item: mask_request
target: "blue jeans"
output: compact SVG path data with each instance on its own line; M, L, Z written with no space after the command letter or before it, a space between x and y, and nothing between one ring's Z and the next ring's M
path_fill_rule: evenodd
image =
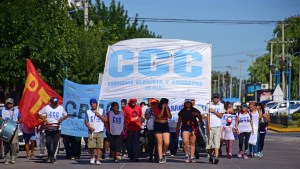
M266 132L267 131L259 131L258 136L258 144L257 142L258 146L258 152L262 152L263 151L264 143Z
M140 131L127 131L127 148L128 156L131 160L136 159L138 159L140 154Z

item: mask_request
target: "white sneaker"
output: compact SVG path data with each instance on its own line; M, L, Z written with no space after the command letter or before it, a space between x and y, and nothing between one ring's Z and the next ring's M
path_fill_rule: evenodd
M90 164L95 164L95 158L91 158L90 160Z
M101 163L98 159L96 162L96 165L101 165Z

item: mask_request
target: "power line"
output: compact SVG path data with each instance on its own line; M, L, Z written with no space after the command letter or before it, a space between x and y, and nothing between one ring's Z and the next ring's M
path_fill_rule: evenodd
M164 22L183 23L193 23L212 24L258 24L263 25L276 24L281 21L275 20L215 20L197 19L188 19L162 18L143 18L129 17L129 20L132 21L136 20L140 21L151 22Z

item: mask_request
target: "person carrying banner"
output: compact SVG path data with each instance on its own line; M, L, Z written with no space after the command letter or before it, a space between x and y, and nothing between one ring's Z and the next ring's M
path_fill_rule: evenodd
M90 151L91 156L90 163L91 164L101 165L100 159L102 154L101 149L103 149L104 137L104 123L105 121L106 123L107 119L103 114L104 114L103 109L102 109L98 107L98 103L96 99L92 98L91 100L90 98L90 103L91 109L87 110L87 115L85 119L85 124L88 128L89 132L88 143L88 147ZM94 155L96 149L97 158L95 163L95 157Z
M158 105L158 100L154 99L152 99L149 103L150 108L147 109L145 113L146 124L147 130L147 136L148 142L147 147L147 151L149 154L149 161L153 161L153 155L155 161L158 161L157 147L154 131L154 110Z
M5 102L5 107L1 110L0 111L0 121L1 119L5 121L9 120L17 123L17 124L21 122L21 116L19 110L16 108L14 108L14 101L12 98L8 98ZM18 144L18 132L16 131L12 137L12 140L9 142L3 141L4 151L5 160L5 164L15 164L15 160L17 156L16 152Z
M214 92L212 102L210 102L207 106L207 111L208 129L208 133L209 137L207 147L206 147L208 151L209 157L209 163L212 164L218 164L219 162L219 152L221 136L221 128L222 124L221 119L223 115L225 112L224 106L220 101L220 94ZM213 150L216 158L213 161L212 154Z
M58 150L59 140L61 135L60 124L62 122L67 118L68 118L68 114L62 106L58 104L58 98L56 97L51 97L50 102L50 104L42 108L39 112L39 116L44 122L45 126L46 142L46 146L48 154L46 161L47 162L56 163L56 155Z
M195 163L195 149L196 137L199 133L199 127L198 120L202 121L201 120L201 114L199 110L193 107L192 102L190 99L185 99L183 109L179 111L178 117L178 121L176 130L177 132L177 136L179 136L179 131L181 130L182 139L183 143L183 148L185 155L185 162L190 162ZM188 146L190 146L190 159L189 157Z
M127 133L126 128L123 133L123 137L122 150L121 149L122 153L122 156L125 157L126 157L127 149L127 144L126 146L127 140ZM122 99L121 102L121 107L123 112L124 112L124 108L125 108L127 104L127 100L126 99Z
M123 140L122 132L124 131L124 119L125 119L123 111L119 111L119 105L117 102L113 102L111 105L110 111L108 111L106 115L107 119L107 122L105 122L106 130L108 139L110 143L110 149L112 153L113 159L114 157L114 162L117 163L121 160L121 151Z
M172 115L168 106L169 100L165 98L162 98L159 103L157 108L154 109L154 118L155 116L154 130L157 143L157 145L159 161L160 164L166 163L166 153L168 149L170 141L170 134L169 130L168 119L172 119Z
M136 98L131 98L129 101L128 105L124 108L125 122L125 128L127 131L127 146L128 156L132 162L133 161L137 162L139 161L140 149L140 135L141 125L142 115L142 111L140 106L136 104L137 100Z

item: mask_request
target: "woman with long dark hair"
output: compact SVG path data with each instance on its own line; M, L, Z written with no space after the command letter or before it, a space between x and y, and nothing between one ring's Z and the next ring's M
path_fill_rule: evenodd
M121 151L122 147L123 139L122 133L124 129L124 124L125 118L124 120L124 115L123 111L119 111L119 105L117 102L113 102L111 105L110 111L106 113L107 121L105 123L107 135L108 138L110 143L110 148L112 152L112 155L114 159L114 162L117 163L121 160Z
M258 136L258 152L257 156L259 157L263 157L263 153L262 152L263 150L265 137L267 129L268 119L268 114L263 107L264 106L260 103L259 102L256 106L258 111L259 111L261 115L259 119Z
M179 134L179 130L181 130L181 134L183 143L183 148L185 155L185 162L190 162L195 163L195 150L196 134L199 134L199 127L197 119L197 117L200 122L201 120L201 114L199 110L193 107L192 103L190 99L185 99L183 109L179 112L178 117L178 121L176 131L178 136ZM190 159L189 157L188 146L190 146Z
M157 144L159 163L166 163L166 153L168 149L170 141L170 135L168 123L168 119L172 119L172 115L168 106L168 104L169 100L165 98L162 98L159 103L157 108L154 109L155 122L154 125L154 131L157 143Z

